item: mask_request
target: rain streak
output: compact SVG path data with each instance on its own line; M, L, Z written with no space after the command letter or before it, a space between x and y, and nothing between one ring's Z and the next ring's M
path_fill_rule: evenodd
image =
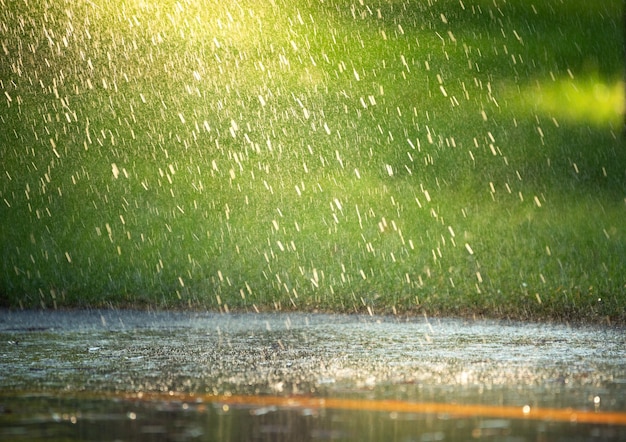
M566 124L558 114L523 108L512 97L523 94L532 75L573 82L577 69L528 47L536 38L534 25L554 19L556 1L521 6L505 0L475 2L422 0L384 1L213 1L0 0L1 102L3 175L0 184L3 262L2 289L25 305L52 306L108 298L115 304L143 302L245 310L323 308L379 313L422 308L432 302L452 303L461 294L490 308L500 308L501 291L516 292L523 301L535 305L556 289L567 298L616 272L625 234L612 213L582 226L594 248L606 250L584 271L568 247L570 231L552 232L553 215L578 216L558 201L563 194L575 202L586 179L618 180L620 171L608 147L591 160L575 151L560 151L558 138ZM583 196L585 206L594 211L608 210L611 199ZM533 138L533 148L519 147L522 136ZM514 255L524 263L508 263L505 257Z

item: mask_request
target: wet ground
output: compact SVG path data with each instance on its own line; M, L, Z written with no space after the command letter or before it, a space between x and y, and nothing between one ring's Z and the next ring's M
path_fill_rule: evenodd
M494 437L501 440L626 440L626 333L619 328L514 323L497 321L298 314L235 314L117 311L37 311L13 312L0 310L0 440L321 440L473 440Z

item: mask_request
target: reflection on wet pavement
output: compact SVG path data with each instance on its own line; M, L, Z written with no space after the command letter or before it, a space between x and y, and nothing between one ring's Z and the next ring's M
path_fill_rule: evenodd
M26 399L17 392L38 392L39 400L71 406L71 397L59 398L57 393L101 392L194 394L205 395L256 395L355 398L365 400L388 399L415 402L434 402L498 406L560 408L602 412L626 411L626 334L616 328L441 319L292 314L232 314L118 311L20 312L0 311L1 392L12 399L1 402L5 410ZM228 419L221 415L217 404L205 404L203 419L216 419L224 426L242 412L248 421L262 421L261 417L276 415L293 421L319 419L319 414L341 416L348 410L309 410L314 416L304 416L306 409L231 407ZM456 419L454 425L463 427L462 433L477 438L527 424L515 421ZM449 440L449 429L436 426L442 416L416 417L427 430L417 440L439 440L440 431ZM363 419L375 419L397 428L410 417L387 412L363 412ZM315 426L308 434L313 438L335 438L342 431L352 432L353 428ZM81 399L81 421L87 408L100 406L102 401ZM147 404L132 404L149 409L142 411L158 421L159 407ZM254 431L272 433L283 424L272 422ZM175 403L175 412L185 416L189 409ZM129 411L123 411L121 421L126 425ZM159 425L147 424L151 432L158 432ZM132 408L127 402L116 405L125 410ZM432 419L432 429L424 422Z
M250 405L230 406L222 403L184 402L174 400L148 401L113 400L57 397L52 396L13 397L10 411L0 417L0 439L5 440L26 441L47 440L109 440L164 441L218 440L231 441L302 441L335 440L376 441L383 440L403 442L410 441L428 442L435 441L502 440L521 442L529 441L585 441L589 440L620 441L626 437L626 426L615 426L554 421L539 421L450 415L443 413L433 414L386 412L327 408L285 407Z

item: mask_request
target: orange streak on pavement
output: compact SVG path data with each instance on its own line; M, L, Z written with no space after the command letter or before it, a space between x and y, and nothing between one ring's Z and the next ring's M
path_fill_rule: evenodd
M421 402L412 402L396 400L378 400L334 398L317 398L298 396L268 396L226 395L137 393L139 394L126 395L126 399L178 401L193 403L212 403L236 406L261 407L274 406L282 408L336 409L341 410L384 412L431 414L442 414L471 417L522 419L615 425L626 426L626 412L607 412L571 409L545 408L482 405Z

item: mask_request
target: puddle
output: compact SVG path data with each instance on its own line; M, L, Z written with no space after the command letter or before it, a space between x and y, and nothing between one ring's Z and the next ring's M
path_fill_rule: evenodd
M522 435L520 440L535 440L548 435L557 422L530 425L526 420L507 420L506 424L486 417L452 419L452 425L439 413L433 414L297 408L229 406L226 412L213 402L185 406L177 401L154 401L143 403L123 400L124 394L136 393L218 395L248 395L407 401L515 407L571 409L601 413L626 411L626 338L622 329L492 321L299 314L235 314L117 311L39 311L13 312L0 310L0 349L2 372L0 383L3 435L11 439L24 429L31 440L33 428L78 428L81 422L97 423L134 440L160 440L158 434L179 434L175 440L212 439L217 428L229 428L227 439L248 440L244 433L267 434L266 440L275 439L277 434L306 434L309 439L349 438L376 439L360 427L407 436L391 440L458 440L495 433ZM589 432L614 430L623 438L623 427L590 425ZM420 435L402 432L406 421L412 429L419 420Z
M5 440L87 441L92 440L177 441L208 440L275 441L354 440L424 441L511 440L517 441L558 440L593 440L618 441L626 438L626 426L617 426L554 421L508 419L449 415L445 413L419 413L391 412L351 409L231 405L216 403L181 402L176 400L162 401L134 401L126 400L71 398L40 395L8 398L0 397L5 404L0 419L0 439Z

